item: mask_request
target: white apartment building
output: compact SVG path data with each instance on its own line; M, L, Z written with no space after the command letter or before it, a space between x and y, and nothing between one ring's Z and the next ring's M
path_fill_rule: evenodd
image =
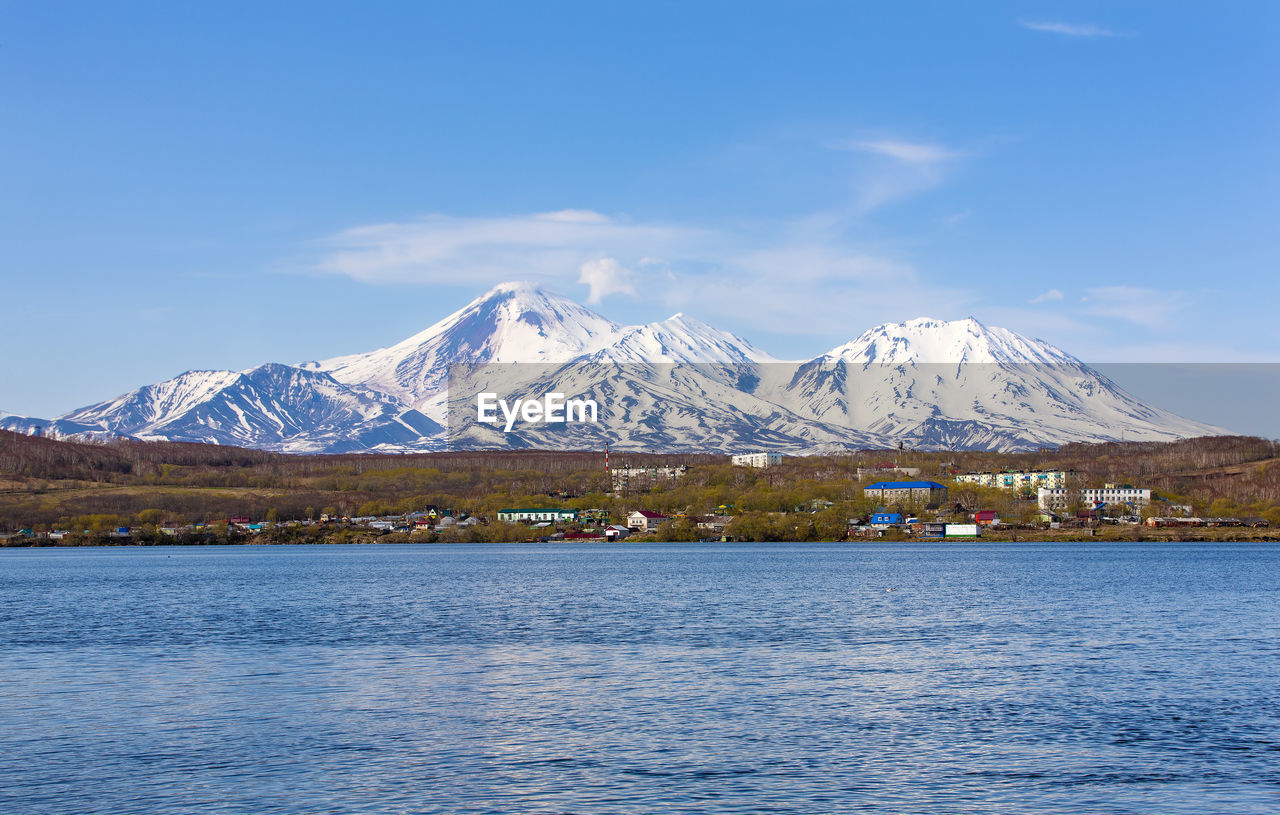
M611 468L610 473L616 478L646 478L675 480L687 473L688 465L669 465L647 467L631 467L627 466Z
M955 476L956 482L1010 490L1036 491L1041 488L1060 489L1066 488L1067 472L1059 470L1051 471L1027 471L987 472L971 473Z
M1066 509L1078 499L1081 504L1088 506L1101 503L1109 505L1116 504L1129 504L1135 506L1144 506L1150 504L1152 493L1151 489L1139 488L1128 485L1107 484L1102 488L1069 489L1065 488L1041 488L1037 491L1039 508L1049 510Z
M736 466L746 466L758 468L767 468L781 463L783 457L781 453L771 452L757 452L755 453L732 455L732 464Z

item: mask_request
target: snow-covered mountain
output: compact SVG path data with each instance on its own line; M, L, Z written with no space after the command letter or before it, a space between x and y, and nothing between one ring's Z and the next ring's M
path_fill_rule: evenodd
M626 329L562 296L554 295L526 282L501 284L443 320L393 346L361 354L354 354L320 362L304 363L302 367L326 371L340 382L367 386L394 396L412 407L438 405L441 392L447 386L450 365L563 363L612 345L625 333Z
M0 427L28 432L200 441L296 452L397 451L507 447L587 448L604 446L651 451L771 449L794 453L904 444L924 448L1030 449L1072 441L1166 439L1225 432L1142 403L1070 355L1044 342L969 319L949 322L923 319L879 326L808 362L781 362L738 337L681 314L649 325L623 326L533 284L504 283L438 323L391 347L295 366L269 364L247 371L193 371L47 422L15 416L0 417ZM476 422L476 393L528 398L554 392L597 401L602 415L596 423L519 425L510 430Z
M361 387L342 385L328 374L275 363L244 371L190 371L169 380L141 388L108 401L76 410L54 421L41 424L28 419L24 430L60 436L83 435L103 438L116 437L221 444L294 452L348 452L369 450L432 449L439 443L440 425L382 393ZM6 429L20 429L5 423Z
M1014 450L1051 446L1073 441L1156 440L1224 433L1222 429L1194 422L1141 402L1080 361L1052 345L970 319L951 321L921 319L879 326L801 366L773 400L814 419L843 424L914 447Z

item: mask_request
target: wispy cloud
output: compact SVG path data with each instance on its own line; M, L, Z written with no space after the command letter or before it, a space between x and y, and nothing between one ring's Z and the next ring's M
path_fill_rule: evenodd
M373 284L414 282L436 286L463 286L474 291L513 279L531 279L596 305L611 298L635 298L639 311L656 319L655 308L689 312L748 337L760 333L830 338L832 346L874 323L907 319L925 314L951 319L978 312L985 321L1046 339L1075 353L1099 356L1115 344L1170 337L1192 301L1186 293L1131 286L1102 286L1083 289L1078 303L1061 289L1050 288L1018 307L970 288L932 278L908 261L852 240L839 218L822 213L773 223L753 222L689 225L633 220L586 210L565 211L481 218L440 215L348 229L324 241L313 270ZM1042 304L1071 302L1071 307L1044 308Z
M892 158L903 163L916 166L930 166L961 157L963 153L938 145L889 139L868 141L846 141L833 143L833 147L844 150L859 151Z
M967 155L963 151L937 144L894 138L879 138L832 141L827 143L829 148L840 151L858 153L873 157L872 163L864 169L856 184L854 211L860 215L919 194L942 183L951 164Z
M1028 302L1036 304L1053 301L1059 301L1065 298L1062 291L1057 289L1050 289L1035 297Z
M321 242L324 254L316 269L370 283L414 282L423 283L473 283L481 285L512 279L556 280L601 257L637 259L646 255L679 253L691 246L714 246L715 236L695 229L658 223L638 223L585 210L566 210L554 212L483 218L470 218L436 214L409 221L368 225L345 230Z
M641 290L649 303L706 315L733 318L768 307L774 333L810 334L828 332L838 336L847 330L847 316L838 308L814 309L817 302L876 303L877 313L910 317L916 309L939 312L943 306L973 301L968 292L923 284L913 265L872 251L847 239L836 221L816 215L773 224L743 223L704 227L633 221L584 210L481 218L433 215L403 222L369 225L345 230L323 241L314 270L373 284L406 283L484 287L512 279L532 279L567 292L576 284L587 287L585 299L594 304L613 296L636 297ZM902 293L913 288L918 292L907 299Z
M1168 330L1174 327L1180 314L1190 303L1185 293L1178 291L1161 291L1153 289L1127 286L1107 286L1088 289L1087 295L1082 301L1082 311L1093 316L1124 321L1146 328L1161 331Z
M1117 32L1097 25L1068 23L1060 21L1024 21L1019 24L1024 28L1034 31L1078 38L1103 38L1120 36Z

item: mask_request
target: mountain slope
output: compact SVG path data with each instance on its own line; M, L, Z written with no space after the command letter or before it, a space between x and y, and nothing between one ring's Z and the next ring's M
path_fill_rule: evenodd
M740 337L720 330L700 321L679 313L666 320L623 330L613 343L589 357L591 361L617 363L682 363L695 364L710 363L733 364L769 363L778 361Z
M416 444L429 449L423 439L440 433L439 425L380 393L340 384L327 374L278 364L268 364L244 372L194 371L64 415L51 430L65 434L64 428L92 428L91 434L245 446L290 452L346 452Z

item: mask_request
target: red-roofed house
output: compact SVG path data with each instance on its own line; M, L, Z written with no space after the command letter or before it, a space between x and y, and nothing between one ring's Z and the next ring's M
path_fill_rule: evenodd
M668 517L659 513L645 510L639 510L628 515L627 522L628 528L642 532L651 532L656 530L660 524L668 520Z

